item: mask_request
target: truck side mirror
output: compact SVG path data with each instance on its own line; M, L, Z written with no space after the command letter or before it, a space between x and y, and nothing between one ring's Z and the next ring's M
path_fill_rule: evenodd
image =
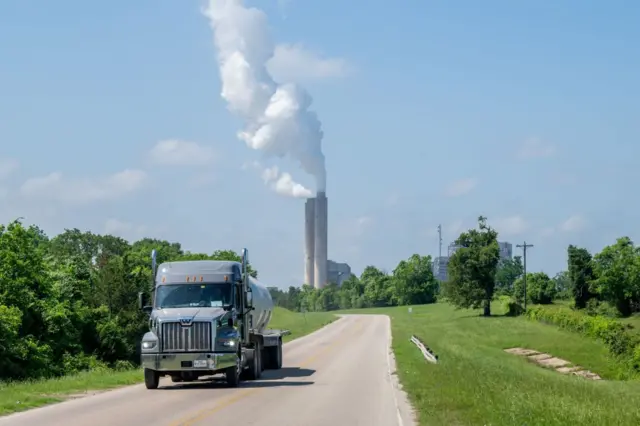
M145 302L144 292L139 292L138 295L138 307L140 310L144 310Z
M246 303L247 307L253 307L253 297L252 290L249 288L246 294Z
M146 313L150 313L153 309L153 307L149 305L146 305L146 300L144 292L139 292L138 295L138 305L140 310Z

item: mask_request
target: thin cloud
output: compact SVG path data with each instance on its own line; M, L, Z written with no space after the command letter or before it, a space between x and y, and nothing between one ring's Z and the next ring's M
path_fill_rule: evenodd
M538 158L545 158L554 156L556 153L556 148L552 145L543 141L536 137L532 137L524 141L517 153L517 159L524 160Z
M470 193L478 184L478 180L475 178L464 178L451 183L446 187L444 192L446 197L458 197Z
M195 165L202 166L211 164L215 158L215 152L212 147L201 145L195 142L176 139L159 140L149 153L149 158L152 163L158 165L181 166L193 166Z
M580 231L586 227L587 223L586 219L580 215L573 215L563 222L560 226L560 230L564 232L576 232Z
M512 216L495 219L492 225L500 235L507 236L515 236L520 235L529 230L530 226L528 222L520 215L516 215Z
M18 170L21 164L16 160L11 158L4 159L0 159L0 181L8 177Z
M91 202L117 199L137 191L143 187L147 180L147 174L142 170L128 169L109 176L97 179L81 179L65 178L61 172L54 172L45 176L31 178L24 182L20 188L21 195L26 198L55 201L72 204L83 204Z

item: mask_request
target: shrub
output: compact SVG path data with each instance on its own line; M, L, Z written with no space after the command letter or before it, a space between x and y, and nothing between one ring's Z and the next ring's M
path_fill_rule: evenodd
M526 317L529 319L556 325L568 330L603 341L613 355L629 362L633 369L640 372L640 337L631 331L632 326L600 315L592 316L576 311L557 309L551 309L541 306L536 306L526 311Z
M130 361L124 360L117 360L114 364L113 369L117 371L125 371L134 369L135 367Z
M506 316L518 316L524 314L524 308L512 297L503 295L499 296L498 300Z
M599 301L596 299L590 299L587 303L584 312L589 315L594 316L602 316L606 317L615 318L620 316L619 311L615 307L608 303Z
M534 304L551 304L556 294L555 282L548 277L548 275L542 272L527 273L527 303ZM514 284L514 295L517 301L521 303L524 301L524 280L522 276L516 280Z

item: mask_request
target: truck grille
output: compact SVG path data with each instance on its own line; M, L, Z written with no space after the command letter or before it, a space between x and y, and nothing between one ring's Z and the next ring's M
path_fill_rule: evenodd
M189 326L183 326L178 322L170 322L162 323L162 352L186 352L211 351L212 344L211 329L211 322L201 322L194 322Z

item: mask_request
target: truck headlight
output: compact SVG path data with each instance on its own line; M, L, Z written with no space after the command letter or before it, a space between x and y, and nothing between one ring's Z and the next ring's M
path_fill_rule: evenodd
M235 345L235 341L230 339L221 339L217 341L220 344L224 347L234 347Z
M147 350L153 349L156 347L157 343L157 341L143 341L142 344L142 349Z

